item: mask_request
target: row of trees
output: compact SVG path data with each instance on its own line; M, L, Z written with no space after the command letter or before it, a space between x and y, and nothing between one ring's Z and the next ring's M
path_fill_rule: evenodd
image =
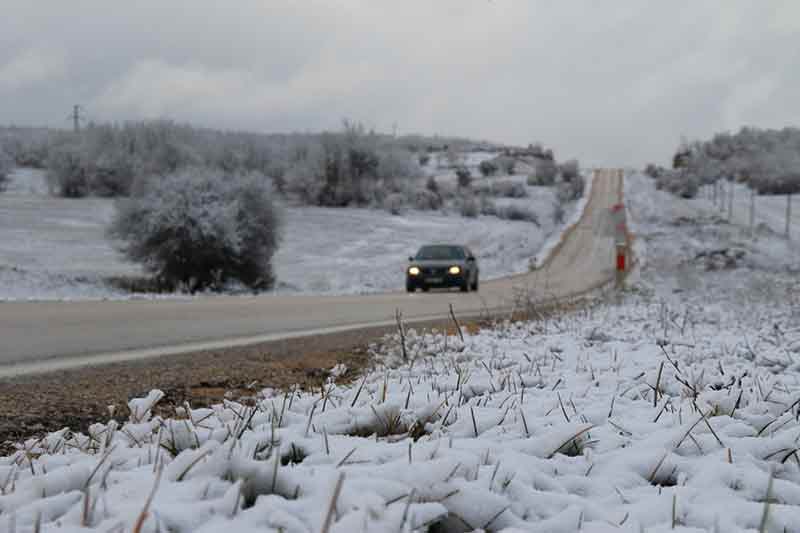
M649 164L646 173L657 179L660 187L685 197L695 197L700 186L716 183L720 179L745 183L759 194L773 195L778 194L792 194L800 192L800 128L786 128L779 130L765 130L746 127L735 133L718 133L709 140L683 144L673 157L673 169L664 169Z
M342 131L317 134L263 134L223 132L196 128L167 121L147 121L121 124L91 124L78 134L49 130L5 129L0 136L0 145L20 165L47 169L48 182L53 194L69 197L96 196L115 197L132 195L139 182L152 176L163 176L188 168L211 168L227 173L258 173L272 179L280 191L311 205L334 206L375 204L395 186L392 182L422 174L411 151L424 139L398 139L366 130L362 125L345 121Z

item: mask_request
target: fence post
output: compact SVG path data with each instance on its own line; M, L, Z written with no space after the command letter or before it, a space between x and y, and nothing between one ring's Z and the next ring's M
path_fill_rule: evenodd
M718 181L720 180L716 180L712 185L712 202L713 206L716 206L717 202L717 197Z
M735 182L731 181L729 185L728 210L728 219L733 223L733 207L735 191Z
M786 224L785 233L787 239L791 238L790 232L791 220L791 208L792 194L787 194L786 220Z
M755 218L755 190L751 188L750 191L750 206L749 221L749 225L752 232L754 230Z

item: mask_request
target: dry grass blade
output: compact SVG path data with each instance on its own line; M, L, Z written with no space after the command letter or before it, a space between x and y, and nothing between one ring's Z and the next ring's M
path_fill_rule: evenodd
M450 303L449 306L450 315L455 325L456 330L462 343L464 342L464 338L462 330L454 311L452 303Z
M561 408L562 413L567 423L570 423L570 420L568 416L561 397L559 392L557 393L559 404Z
M408 519L408 516L411 504L412 504L416 489L412 489L408 496L404 510L400 526L400 531L404 531L405 525Z
M364 386L367 379L367 376L365 375L358 389L356 394L351 403L351 407L354 407L362 391Z
M770 500L772 496L773 485L774 479L774 473L771 473L769 479L768 483L767 488L763 511L759 527L759 533L765 533L769 519Z
M658 372L656 383L654 388L653 407L656 408L657 406L659 391L660 383L663 371L664 363L665 362L661 361Z
M312 407L307 423L304 434L304 437L307 437L315 412L317 404L315 403Z
M91 501L90 490L87 486L84 490L83 507L82 505L81 522L80 520L81 527L88 527L91 523L91 518L90 514L91 506Z
M777 418L774 419L768 422L758 431L756 436L761 436L765 430L773 424L779 419Z
M160 463L158 468L157 468L155 480L153 486L144 506L137 519L132 530L132 533L141 533L144 524L149 515L149 510L156 493L158 489L163 471L163 463Z
M520 409L520 413L523 424L524 429L526 438L530 436L530 434L528 426L524 412Z
M342 466L343 466L356 450L356 448L353 448L337 463L336 467L338 468Z
M575 434L565 441L552 452L546 456L547 459L551 459L560 451L565 447L577 439L584 434L591 430L595 426L588 426Z
M403 326L402 319L402 315L399 309L396 309L395 315L398 331L400 338L403 361L408 361L408 357L406 345L405 331Z
M344 473L340 473L337 480L328 508L324 521L320 530L320 533L329 533L330 528L333 521L333 515L335 514L336 506L344 480Z
M672 503L672 512L671 529L675 529L677 524L677 494L673 494Z
M507 505L494 515L491 518L483 527L482 529L485 530L489 530L489 528L494 521L498 519L503 513L511 507L511 505Z
M713 428L710 423L706 417L703 417L702 419L718 443L721 447L725 448L725 446L716 432ZM699 407L697 407L696 403L694 404L698 411L700 411Z
M201 453L187 465L187 467L177 476L176 481L181 482L185 477L191 470L196 465L208 455L211 453L211 450L206 450Z
M678 449L689 436L696 426L706 418L706 415L701 412L701 416L686 432L683 436L677 443L675 446L675 449Z
M106 450L106 451L98 462L98 463L92 471L84 484L84 490L90 486L92 480L102 466L108 459L116 446L112 446Z
M658 462L648 477L648 482L652 484L654 482L656 475L661 467L668 456L670 452L668 450Z

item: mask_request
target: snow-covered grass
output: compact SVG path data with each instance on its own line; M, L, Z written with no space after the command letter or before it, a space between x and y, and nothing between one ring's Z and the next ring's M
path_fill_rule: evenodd
M104 231L113 214L113 202L96 198L73 200L48 196L42 171L18 168L12 175L9 189L0 195L0 300L16 299L71 298L100 298L108 296L124 296L102 284L102 277L136 275L142 273L136 266L124 262L104 237Z
M336 383L342 368L319 390L263 391L207 409L181 408L155 417L152 407L162 396L157 390L80 435L66 430L20 444L17 452L0 460L0 526L28 532L40 520L43 531L171 531L396 532L421 531L590 532L800 532L800 291L794 273L798 253L784 248L772 234L749 241L738 227L722 224L687 202L655 191L648 180L634 176L627 180L626 199L648 256L630 289L613 300L544 321L498 324L497 328L459 335L406 332L406 360L396 336L375 347L375 367L353 383ZM747 253L734 268L709 271L694 259L698 250L742 245ZM768 261L752 257L751 251L769 254Z
M421 245L430 242L464 243L472 247L478 256L483 279L489 279L525 271L546 238L557 230L552 217L555 201L553 190L548 188L529 188L529 198L502 200L526 207L539 215L539 226L526 222L504 221L490 215L468 220L457 213L407 211L398 217L378 209L347 209L292 207L286 209L285 236L274 261L279 291L315 293L353 293L403 289L403 269L409 256ZM130 298L131 294L109 286L107 279L113 277L135 277L144 275L139 267L124 260L105 237L105 229L114 212L113 201L95 198L69 200L48 196L42 172L28 169L16 169L8 192L0 194L0 300Z

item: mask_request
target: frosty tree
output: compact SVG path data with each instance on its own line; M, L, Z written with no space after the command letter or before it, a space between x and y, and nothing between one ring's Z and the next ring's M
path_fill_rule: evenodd
M121 249L129 259L142 264L160 280L172 286L183 286L192 290L220 286L234 279L254 289L266 289L273 285L272 257L279 243L281 218L272 201L270 187L262 177L237 174L228 175L205 169L187 169L152 181L145 185L143 194L118 202L116 214L109 229L109 236L122 242Z
M6 189L9 178L9 175L11 171L11 159L1 147L0 150L0 192L2 192Z

